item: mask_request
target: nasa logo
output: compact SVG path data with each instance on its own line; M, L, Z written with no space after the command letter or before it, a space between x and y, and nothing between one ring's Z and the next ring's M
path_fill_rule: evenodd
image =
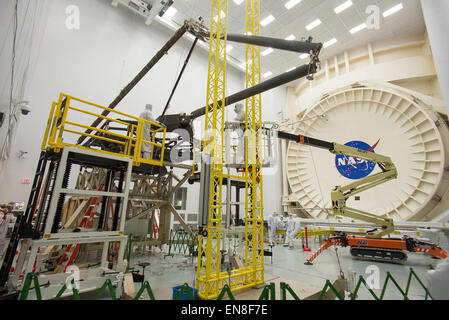
M375 165L373 162L344 155L336 155L335 162L337 169L341 175L349 179L356 180L364 178L371 174L375 167ZM364 142L360 141L352 141L345 144L347 146L357 148L357 149L369 151L374 153L374 149L378 146L379 140L373 147Z

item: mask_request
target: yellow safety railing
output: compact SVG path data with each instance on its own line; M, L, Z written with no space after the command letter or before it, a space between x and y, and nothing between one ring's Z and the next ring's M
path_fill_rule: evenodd
M48 120L42 145L42 150L51 149L58 153L66 146L108 154L126 157L133 159L133 165L138 166L142 163L161 166L163 162L165 147L166 130L165 126L157 122L149 121L112 109L62 93L61 93L57 102L53 102ZM90 123L97 118L105 119L109 124L104 128L91 127ZM94 143L86 147L75 143L80 136L87 137L93 139ZM101 141L109 144L110 148L105 148L97 143ZM112 117L101 115L106 110L111 113ZM113 119L114 115L122 119ZM117 128L110 128L113 124ZM90 133L84 132L90 129Z

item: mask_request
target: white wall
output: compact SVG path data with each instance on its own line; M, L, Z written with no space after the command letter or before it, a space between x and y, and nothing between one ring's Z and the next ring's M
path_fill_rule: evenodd
M449 105L449 58L448 56L449 44L446 33L449 28L449 21L447 18L449 11L449 2L446 0L421 0L421 4L432 49L434 59L446 104Z
M23 177L33 179L44 132L52 101L57 100L59 93L63 92L90 101L107 106L171 36L173 32L155 22L149 27L145 26L144 19L121 7L113 8L110 0L47 0L48 8L45 32L41 40L31 52L34 70L25 91L25 99L29 100L34 110L28 117L21 117L11 159L6 163L6 167L0 178L0 202L11 201L27 201L31 186L22 184ZM153 114L157 115L161 113L192 42L182 39L172 49L150 72L122 102L116 109L131 114L138 115L147 103L153 104ZM171 104L171 108L167 113L189 112L205 104L208 54L204 49L196 48ZM270 121L279 120L278 113L286 103L286 88L279 88L263 94L263 119ZM264 192L265 198L265 213L280 211L281 175L279 168L278 174L266 175ZM244 88L244 74L232 67L228 67L227 82L227 91L228 95ZM79 5L81 22L79 30L67 30L66 25L66 9L68 5ZM198 208L199 185L185 185L189 188L188 195L187 212L196 212ZM0 11L3 17L9 17L12 13L12 0L0 2ZM4 39L9 39L6 23L0 22L0 36ZM19 149L29 152L23 160L18 159L16 155ZM8 67L9 59L4 59L1 66L2 70ZM233 118L232 108L228 108L227 114Z
M52 101L56 100L61 91L94 102L107 106L174 33L154 22L150 27L145 26L144 20L124 8L113 8L108 0L50 0L46 30L39 51L33 51L32 55L39 58L35 66L35 71L25 92L25 97L34 108L30 116L21 119L12 153L14 156L20 149L30 152L23 161L15 156L8 162L0 181L0 201L27 201L30 185L21 184L21 178L33 178L45 127ZM182 40L165 56L121 103L117 109L130 114L138 115L147 103L153 103L155 116L160 114L191 45L190 41ZM172 101L169 113L187 112L205 105L207 73L207 51L197 48ZM65 12L68 5L77 4L80 9L81 26L79 30L68 30L65 23L67 16ZM229 67L227 83L229 92L234 92L243 88L243 74ZM2 2L0 11L12 9ZM0 34L6 34L3 29Z

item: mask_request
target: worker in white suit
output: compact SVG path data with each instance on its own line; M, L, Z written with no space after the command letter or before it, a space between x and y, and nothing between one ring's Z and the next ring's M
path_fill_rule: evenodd
M276 236L276 230L278 229L280 218L277 213L278 212L273 212L273 214L269 217L268 222L269 235L269 239L271 244L275 244L274 243Z
M296 216L292 214L289 218L290 219L291 218L289 225L287 233L286 244L291 248L293 248L293 239L294 241L296 235L301 231L302 227L301 223L301 219Z
M8 242L6 238L9 225L11 223L15 221L15 218L13 214L12 215L13 206L12 204L8 204L5 209L0 209L0 256L4 257L3 256L5 248Z
M140 118L149 121L154 121L153 118L153 107L150 103L145 106L145 111L139 115ZM143 159L151 159L151 155L153 148L153 146L147 143L142 143L141 150ZM144 128L143 137L142 135L143 140L150 141L152 141L151 128L151 124L147 123L145 123Z
M238 142L236 148L236 164L240 163L240 164L245 162L245 139L244 132L245 128L241 127L243 131L241 133L238 138ZM234 109L235 115L234 121L238 122L245 123L246 116L246 112L244 109L244 105L242 104L236 104Z
M245 110L244 109L244 105L242 104L236 104L234 110L235 114L236 113L235 117L235 121L240 122L245 122L246 114Z
M429 271L429 277L428 288L432 296L436 300L449 300L449 289L448 291L449 283L449 257L440 262L437 266L435 270Z
M292 241L294 237L293 230L294 232L295 226L295 220L292 214L289 214L289 215L285 224L286 224L286 237L284 245L284 247L288 247L288 246L292 247Z

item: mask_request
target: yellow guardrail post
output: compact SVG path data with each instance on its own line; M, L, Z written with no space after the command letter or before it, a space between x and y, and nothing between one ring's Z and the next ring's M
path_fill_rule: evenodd
M56 145L57 147L57 151L59 151L59 149L63 147L62 144L63 139L62 138L64 130L66 120L69 108L70 102L70 97L66 96L66 100L64 108L60 126L59 131L58 137ZM62 106L62 101L61 104Z
M139 166L142 163L153 165L162 166L165 149L166 127L162 124L155 122L149 121L115 110L62 93L61 93L57 102L53 102L47 123L41 148L44 150L50 148L59 153L64 146L70 146L85 150L131 158L135 166ZM125 126L126 135L83 124L75 120L70 121L68 116L69 110L103 119L109 123L115 123ZM117 152L95 149L77 144L68 140L64 142L64 133L70 133L79 136L84 136L109 142L116 144L123 145L123 149ZM75 102L88 105L88 106L110 111L115 114L131 119L131 123L127 120L119 120L104 116L101 114L84 109L70 104ZM142 144L145 143L153 146L150 159L146 159L141 156ZM144 132L146 123L151 125L150 131L151 137L150 141L143 140ZM92 134L75 130L76 127L90 130ZM162 134L162 142L157 144L156 140L158 134ZM160 159L155 158L157 154L156 147L161 150L161 155ZM137 121L137 125L132 123L133 121Z

